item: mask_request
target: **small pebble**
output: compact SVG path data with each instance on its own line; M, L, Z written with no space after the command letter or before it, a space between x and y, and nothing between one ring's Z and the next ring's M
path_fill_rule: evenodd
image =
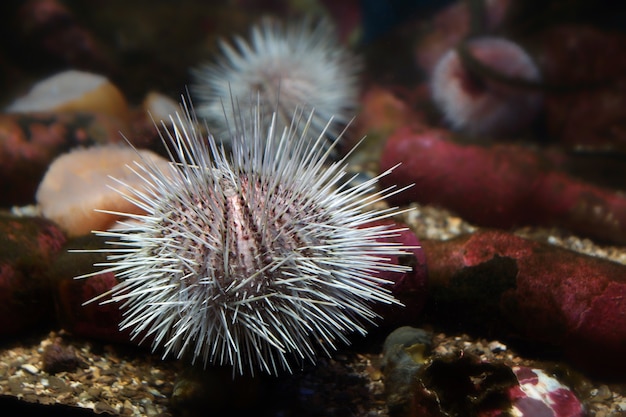
M75 350L70 346L62 345L59 340L55 340L52 344L46 346L42 355L43 369L46 372L50 374L55 374L61 372L71 372L77 369L82 363L76 354Z
M488 346L489 350L494 353L502 352L507 350L507 345L503 344L498 341L493 341L488 344Z
M39 369L35 366L31 364L24 364L20 367L24 370L33 375L35 375L39 373Z

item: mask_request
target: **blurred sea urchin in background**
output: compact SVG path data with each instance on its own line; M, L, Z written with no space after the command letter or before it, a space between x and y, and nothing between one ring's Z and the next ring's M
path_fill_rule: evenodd
M129 220L120 222L112 231L96 233L111 238L115 247L95 252L111 252L103 266L122 281L101 299L111 296L111 302L121 302L125 316L120 328L130 328L134 337L151 339L154 348L199 362L233 366L236 373L263 371L274 375L282 369L291 370L292 362L313 361L320 348L327 353L336 348L336 342L348 342L347 333L366 333L366 327L378 317L371 309L373 303L398 303L377 273L388 271L406 272L409 268L386 261L391 257L406 254L410 249L385 238L399 233L399 229L370 223L397 214L397 209L365 209L396 191L392 188L376 190L378 177L352 186L345 176L345 159L330 164L323 130L315 142L303 141L316 116L303 117L301 111L293 115L295 125L281 130L275 115L267 130L258 110L236 115L235 134L231 139L232 157L210 136L202 138L192 114L172 117L172 125L163 135L173 151L172 162L166 169L141 156L134 169L145 182L138 186L121 183L120 192L147 214L126 214Z
M530 85L540 82L541 74L533 59L515 42L500 37L477 37L461 43L462 48L451 49L440 58L433 71L431 82L432 99L442 113L445 120L453 129L478 137L483 136L499 137L518 133L529 126L537 116L541 107L542 99L541 93Z
M279 131L290 125L294 111L299 108L307 112L315 110L306 136L313 140L323 132L331 142L354 114L358 97L357 75L361 68L360 61L340 44L329 21L306 19L285 24L269 18L251 28L249 41L236 36L232 44L225 41L220 42L222 54L216 61L200 66L192 71L195 80L191 93L195 97L199 117L207 119L214 128L213 134L222 141L229 139L228 124L236 118L237 106L250 107L260 101L262 108L275 109L277 127ZM271 112L261 123L264 128L269 127ZM303 137L303 125L295 125L299 129L297 137ZM234 107L229 104L231 96L238 102ZM325 126L332 119L330 127Z

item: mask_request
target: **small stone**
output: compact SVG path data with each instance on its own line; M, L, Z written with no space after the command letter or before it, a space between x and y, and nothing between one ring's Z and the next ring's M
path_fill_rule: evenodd
M101 402L97 402L94 406L94 410L96 414L107 413L113 415L119 414L115 408L104 402L100 401Z
M596 402L603 402L612 397L612 393L608 386L603 384L598 387L593 389L590 391L591 401Z
M164 121L166 124L169 120L170 115L173 115L180 111L180 106L178 102L163 94L155 91L151 91L146 96L142 104L143 109L156 121Z
M39 369L35 366L31 364L24 364L20 367L29 373L33 375L37 374L39 373Z
M45 347L42 357L43 366L43 370L49 374L53 374L65 371L70 372L75 371L78 367L82 365L82 361L78 357L73 347L64 345L60 341L56 340L55 342Z
M507 347L506 345L498 341L493 341L489 343L488 347L491 352L496 353L506 351Z

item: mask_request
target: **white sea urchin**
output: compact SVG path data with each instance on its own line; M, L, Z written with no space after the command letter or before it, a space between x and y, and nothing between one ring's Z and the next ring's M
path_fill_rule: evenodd
M310 19L283 25L277 20L268 18L251 28L249 42L240 37L234 38L232 45L222 39L220 43L222 54L214 63L206 64L192 70L195 82L190 91L196 98L198 115L210 121L217 137L228 130L224 120L232 120L235 115L232 108L224 108L222 101L228 101L232 96L242 103L255 104L258 95L262 105L266 108L276 108L278 128L287 127L296 108L302 108L307 112L315 108L315 113L311 119L309 134L314 139L324 130L333 140L338 132L337 127L345 126L355 109L358 92L356 76L360 68L360 63L347 49L342 47L334 35L334 29L326 19L314 22ZM268 127L271 121L268 114L263 126ZM332 116L333 122L327 129L326 125ZM228 117L223 117L224 110Z
M273 122L267 131L262 131L259 111L247 119L239 116L230 158L210 135L204 140L191 114L187 109L184 116L171 117L171 125L162 136L173 152L171 165L166 169L142 157L134 169L146 182L141 186L128 186L120 181L120 193L148 214L128 214L129 222L120 221L120 227L97 235L113 238L116 249L102 249L98 252L112 252L101 266L115 273L121 282L101 298L110 295L110 302L121 302L125 317L120 327L132 329L132 335L150 338L154 348L164 347L164 354L190 355L194 361L233 366L236 372L261 370L274 375L281 369L291 370L290 358L314 360L317 347L329 354L338 340L346 343L349 332L366 333L364 325L377 317L370 307L373 302L397 303L376 273L387 271L407 271L405 267L386 262L385 257L407 253L407 247L379 241L398 232L385 227L368 226L368 222L396 214L396 208L364 210L367 206L390 195L394 190L374 190L378 177L352 186L345 179L345 159L330 164L322 132L316 142L293 140L301 129L305 135L313 116L305 120L296 115L291 127L278 133Z

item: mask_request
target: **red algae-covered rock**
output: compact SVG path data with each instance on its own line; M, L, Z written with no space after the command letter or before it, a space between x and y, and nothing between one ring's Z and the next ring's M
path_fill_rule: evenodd
M120 331L119 324L122 320L122 314L118 305L114 303L100 304L101 301L94 301L88 304L85 303L108 291L119 282L112 273L106 273L80 280L73 280L72 277L59 281L56 291L57 312L61 326L73 335L111 342L130 343L131 338L129 332Z
M22 218L0 213L0 337L12 336L49 323L53 316L51 313L53 309L51 296L50 267L55 257L61 250L66 238L59 228L51 222L40 218Z
M436 320L482 331L500 332L507 336L516 335L541 346L560 349L572 364L594 375L623 377L626 367L623 356L626 351L626 266L609 261L526 239L501 231L482 231L448 241L422 241L429 268L430 303L426 313Z
M554 157L549 157L537 150L519 145L502 143L486 146L460 144L450 140L451 134L444 130L414 127L399 129L388 139L379 164L381 172L401 163L392 173L380 179L383 186L396 185L401 187L412 183L416 186L390 197L391 203L400 204L416 202L443 206L469 221L482 226L504 228L527 225L534 225L565 228L576 234L606 242L626 244L626 197L614 190L587 183L554 168L551 164Z
M101 114L77 112L79 113L47 113L0 115L0 206L24 205L34 202L36 190L50 163L57 156L75 147L103 143L118 142L122 140L120 131L124 131L124 125L118 119Z
M130 343L130 331L120 331L119 324L122 319L122 313L118 304L114 303L100 304L108 298L95 299L113 288L119 282L113 273L103 273L81 279L74 278L94 271L94 263L104 261L106 256L72 252L73 249L83 249L91 247L98 247L103 244L98 237L88 235L71 239L64 248L64 252L58 257L52 267L52 271L54 286L53 295L56 312L56 316L60 326L73 335L111 342Z
M448 130L419 127L399 129L388 139L380 161L380 172L402 163L390 174L380 179L384 186L395 184L399 187L414 183L414 187L390 197L393 203L402 204L413 202L440 205L455 211L468 220L476 223L498 227L504 227L529 221L529 213L524 201L534 190L535 182L541 171L538 157L533 151L506 144L499 144L492 147L458 144L450 140L450 134Z
M425 256L418 237L405 225L390 219L386 219L373 222L368 226L387 225L395 229L406 228L395 235L386 239L410 248L410 254L399 256L390 256L384 261L397 265L412 266L409 272L398 272L388 271L377 273L377 277L391 282L388 287L396 299L401 302L404 306L377 304L374 308L376 312L382 316L384 320L382 324L382 328L396 327L414 321L415 317L419 315L423 309L427 299L427 269Z

